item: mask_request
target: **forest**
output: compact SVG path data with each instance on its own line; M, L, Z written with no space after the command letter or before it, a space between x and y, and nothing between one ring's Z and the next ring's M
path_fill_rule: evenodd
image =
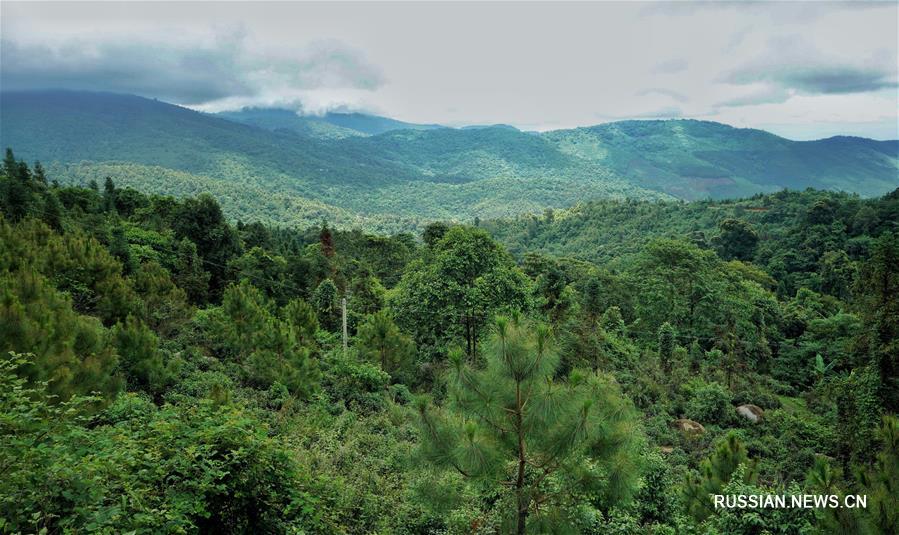
M20 160L7 148L0 178L0 533L588 534L895 534L899 526L899 189L875 198L816 190L783 191L736 200L601 200L514 218L429 223L414 233L378 234L329 226L329 221L299 228L227 218L217 197L201 192L176 198L91 178L86 186L62 185L50 166ZM797 496L866 496L865 508L714 508L710 495Z

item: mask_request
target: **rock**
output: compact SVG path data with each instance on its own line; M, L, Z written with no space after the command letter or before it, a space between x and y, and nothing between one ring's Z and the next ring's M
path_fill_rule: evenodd
M688 419L678 419L673 421L671 425L688 435L702 435L705 431L704 427L698 422Z
M764 414L764 410L755 405L751 404L744 404L735 408L738 414L755 423L761 420Z

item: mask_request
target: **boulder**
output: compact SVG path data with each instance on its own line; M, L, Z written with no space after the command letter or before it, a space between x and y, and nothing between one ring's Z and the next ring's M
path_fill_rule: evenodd
M702 435L705 431L704 427L698 422L688 419L678 419L673 421L671 425L687 435Z
M736 408L737 413L741 416L755 423L759 421L763 418L764 412L761 408L755 405L751 404L744 404L737 407Z

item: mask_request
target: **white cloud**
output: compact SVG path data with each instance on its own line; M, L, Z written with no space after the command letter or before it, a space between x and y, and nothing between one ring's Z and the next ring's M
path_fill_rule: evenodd
M534 130L585 125L614 118L680 116L731 122L739 126L763 126L798 137L829 135L841 124L881 137L896 129L897 4L780 2L672 3L350 3L20 4L4 2L3 39L30 46L64 47L66 43L81 43L74 71L94 65L84 57L112 60L127 73L142 72L146 67L127 68L129 57L151 67L163 87L185 92L181 101L207 110L244 105L289 105L312 113L337 108L374 110L408 121L460 124L507 123ZM177 51L194 52L191 73L178 72Z

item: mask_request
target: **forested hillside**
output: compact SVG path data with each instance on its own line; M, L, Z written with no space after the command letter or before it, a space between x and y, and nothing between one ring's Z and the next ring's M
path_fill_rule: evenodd
M808 187L880 196L899 186L899 142L845 137L798 143L758 130L738 129L716 123L693 121L628 121L538 134L500 125L456 129L407 123L363 114L336 113L302 117L288 110L253 108L213 115L130 95L65 91L3 92L0 96L0 146L16 147L27 161L40 160L61 183L83 185L110 177L117 183L151 193L191 196L207 190L216 195L229 219L255 220L275 225L311 225L325 218L338 228L362 227L376 232L419 231L431 220L449 220L461 222L539 213L545 208L566 208L577 202L596 199L633 199L646 200L724 198Z
M330 140L301 135L289 128L266 130L136 96L65 91L5 92L0 100L2 146L22 147L21 154L28 161L41 160L61 183L86 185L91 179L101 182L108 175L119 183L153 193L187 195L209 190L220 198L227 215L233 219L261 220L273 224L309 225L326 217L341 227L363 226L370 230L403 230L421 228L428 221L440 218L470 221L477 217L503 217L540 210L545 206L566 207L580 199L601 197L661 199L668 195L639 188L588 161L557 153L550 144L530 135L501 128L495 137L479 129L445 147L441 128L421 143L407 148L392 133L363 139ZM526 149L536 141L545 146L537 158Z
M0 532L18 533L130 532L135 533L702 533L706 534L893 533L899 532L899 383L899 190L873 200L818 191L786 192L729 202L662 203L603 201L545 215L471 226L432 222L419 234L379 235L327 226L275 227L247 219L234 225L211 194L166 196L125 187L113 178L80 186L60 185L53 171L20 160L7 151L0 182ZM865 496L866 508L714 509L708 494ZM386 133L395 155L433 134L447 152L413 166L465 180L469 167L450 158L458 131ZM496 130L486 129L479 140L507 159L524 161ZM538 136L525 155L550 168L571 157L544 153ZM242 127L222 126L224 139L233 140ZM374 138L348 138L360 152ZM341 301L346 296L346 344Z
M761 130L736 128L708 121L677 120L673 121L625 121L578 129L549 132L544 136L557 144L563 152L601 163L640 186L669 193L681 199L730 198L780 190L813 188L852 192L867 196L882 195L899 186L899 141L877 141L863 138L839 137L803 142L791 141Z

